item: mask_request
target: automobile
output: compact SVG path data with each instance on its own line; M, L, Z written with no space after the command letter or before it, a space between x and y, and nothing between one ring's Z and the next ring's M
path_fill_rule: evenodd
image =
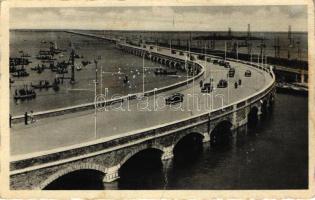
M151 46L150 45L150 49L153 49L155 47Z
M219 63L218 60L213 60L213 64L218 64Z
M246 70L245 73L245 77L251 77L251 71L250 70Z
M201 92L204 93L209 93L213 91L213 85L212 87L211 83L204 83L203 87L201 88Z
M211 62L211 58L209 56L206 60L207 62Z
M235 69L234 68L230 68L228 74L229 77L234 77L235 73Z
M222 79L221 79L217 85L218 88L226 88L227 87L228 83L226 80Z
M221 66L225 66L225 61L221 60L217 62L219 63L218 64Z
M179 54L180 55L184 55L184 52L180 51Z
M199 55L196 57L200 60L205 60L205 55Z
M218 63L219 65L225 67L226 68L230 68L230 63L223 60L220 60Z
M171 50L172 55L173 54L176 54L176 50Z
M180 93L175 93L173 94L167 98L165 100L167 105L168 104L175 104L181 102L183 102L184 95Z

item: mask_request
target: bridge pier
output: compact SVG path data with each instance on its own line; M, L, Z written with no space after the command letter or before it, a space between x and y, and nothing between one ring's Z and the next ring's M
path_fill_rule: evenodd
M161 157L161 159L162 161L167 160L173 158L174 155L173 152L174 145L170 146L163 148L163 153Z
M202 142L205 143L210 142L210 133L206 133L208 132L204 133L203 132L203 137L204 135Z
M108 168L106 173L103 179L104 184L105 183L109 183L113 182L118 179L119 179L119 176L118 171L120 167L118 164L117 166L115 166Z
M262 102L261 105L257 107L258 109L257 116L258 120L260 120L262 116Z
M114 190L118 189L118 181L114 181L112 182L103 182L103 185L106 190Z

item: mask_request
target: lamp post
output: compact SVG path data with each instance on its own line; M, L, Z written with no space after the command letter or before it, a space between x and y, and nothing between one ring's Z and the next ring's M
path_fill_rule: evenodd
M225 42L225 46L224 57L225 62L226 60L226 52L227 48L226 41Z
M99 83L98 82L98 65L97 67L98 62L95 58L94 62L95 64L95 84Z
M143 76L142 80L143 86L143 96L145 91L144 80L144 64L145 52L143 52L143 67L142 65Z
M97 136L97 92L96 90L97 80L94 80L94 84L95 88L94 91L95 99L94 101L95 103L94 108L95 106L94 113L94 137L96 140Z

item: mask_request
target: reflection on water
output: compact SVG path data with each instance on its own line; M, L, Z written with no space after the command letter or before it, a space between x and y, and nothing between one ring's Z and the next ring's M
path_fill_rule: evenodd
M308 182L308 143L307 98L303 97L278 94L275 105L272 111L266 116L261 119L255 128L250 129L244 128L233 134L232 141L227 145L214 147L208 143L203 143L197 138L184 141L174 151L175 156L172 161L165 162L161 162L159 158L161 152L157 151L144 153L135 157L124 165L120 171L121 178L114 184L116 189L298 189L307 188ZM54 185L55 188L67 188L70 184L73 189L105 189L111 187L102 185L102 175L95 176L92 174L86 178L81 174L71 174L74 176L70 178L71 183L64 181L59 182L59 185ZM79 185L81 183L77 180L83 180L84 184Z

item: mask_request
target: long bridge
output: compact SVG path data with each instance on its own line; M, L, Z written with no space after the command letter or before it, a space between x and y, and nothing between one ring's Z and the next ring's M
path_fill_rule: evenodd
M275 92L275 76L272 69L242 61L229 59L230 65L236 69L236 78L228 79L228 88L216 88L209 94L200 93L199 80L207 82L211 79L217 84L221 78L227 79L228 69L213 63L215 56L205 55L201 60L199 54L190 52L147 45L135 46L118 42L116 47L127 53L142 57L170 68L175 68L191 74L186 80L172 85L144 92L139 98L139 94L133 94L109 100L99 101L67 108L35 113L35 117L42 120L26 127L20 123L11 128L10 143L11 156L10 163L10 187L15 190L44 189L54 181L72 172L88 169L98 171L104 174L103 184L115 183L119 176L119 170L130 158L148 150L159 151L163 165L174 157L173 151L181 140L189 138L198 138L205 142L215 143L225 136L224 130L237 130L258 119L273 105ZM162 105L157 103L156 94L167 96L176 92L184 93L184 102L177 108L163 104L162 112L153 109ZM139 101L146 99L145 111L139 110ZM238 78L242 78L242 85L234 89L234 83ZM98 104L106 107L105 111L94 112ZM249 69L252 73L251 77L244 77L244 72ZM22 117L18 116L13 119L17 121ZM198 98L195 101L195 94Z

